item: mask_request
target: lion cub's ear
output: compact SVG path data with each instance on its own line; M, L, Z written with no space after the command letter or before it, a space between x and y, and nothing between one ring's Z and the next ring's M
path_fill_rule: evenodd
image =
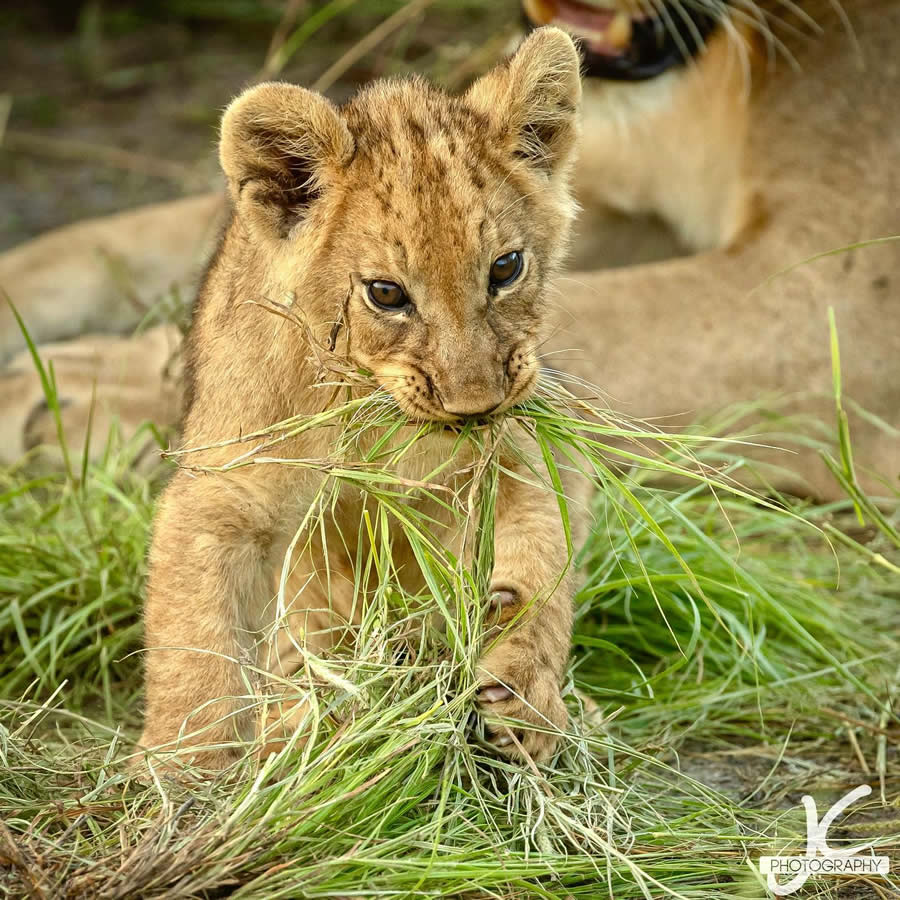
M512 57L475 82L466 95L468 102L495 123L508 140L510 152L553 175L565 172L572 160L578 131L578 107L581 97L580 58L572 40L562 29L545 27L536 30L523 42Z
M228 179L230 192L238 213L258 238L283 238L304 215L309 204L335 173L353 157L354 140L337 109L321 95L287 83L265 83L249 89L232 102L224 114L221 125L220 162Z

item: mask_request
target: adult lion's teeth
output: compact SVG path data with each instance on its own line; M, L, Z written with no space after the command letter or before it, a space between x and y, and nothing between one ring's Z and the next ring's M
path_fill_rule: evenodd
M631 17L625 13L619 11L612 21L606 31L606 39L609 44L616 49L625 49L629 44L631 39L632 29L632 24Z

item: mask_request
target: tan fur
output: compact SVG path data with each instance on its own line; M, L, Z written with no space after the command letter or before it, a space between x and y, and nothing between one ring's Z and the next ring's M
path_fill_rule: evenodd
M196 286L196 278L209 251L209 235L215 232L223 207L221 195L213 194L164 203L82 222L52 231L0 255L0 288L21 313L34 343L44 343L92 332L121 333L134 328L160 298L174 288L190 299ZM0 363L26 346L23 336L5 299L0 305Z
M40 358L62 388L59 399L67 444L76 455L91 438L103 445L117 432L123 440L132 440L146 423L157 423L164 428L178 421L181 404L180 366L178 358L181 335L174 326L158 326L126 341L109 335L95 335L79 340L41 345ZM48 405L29 350L20 351L0 373L0 387L3 393L3 427L0 431L0 460L15 462L32 449L59 459L57 424ZM136 462L151 469L159 464L159 445L154 435L145 428L141 449L137 447Z
M200 293L186 352L190 392L183 436L188 447L222 441L298 414L320 412L334 402L335 390L316 387L316 353L304 331L265 310L265 299L288 300L323 346L340 320L340 350L354 365L366 367L412 420L460 422L460 416L507 407L528 395L537 374L536 352L548 314L543 295L562 258L574 209L568 188L580 89L577 52L564 32L548 28L530 37L510 62L484 77L463 98L450 98L421 81L374 83L340 111L318 95L290 85L264 84L237 98L223 118L220 152L234 212ZM252 739L258 727L245 699L249 684L263 688L252 667L289 675L303 663L291 641L320 653L340 639L340 626L359 623L363 598L353 594L351 535L359 533L364 494L344 486L324 541L292 558L287 608L279 614L272 598L288 545L322 478L318 473L290 466L260 465L213 476L178 470L161 499L154 528L145 613L147 654L145 748L180 751L205 766L220 767L235 753L216 746L236 737ZM551 753L567 717L559 689L568 654L572 612L566 543L554 495L530 481L522 463L509 458L497 500L493 591L506 600L505 617L529 607L521 621L481 659L483 710L550 727L551 734L525 729L519 739L527 754L541 760ZM438 430L400 470L404 477L420 478L446 460L455 435ZM374 278L402 282L416 309L408 314L376 310L366 298L366 283ZM328 458L336 435L328 430L308 432L279 446L279 455L302 459ZM524 250L526 270L518 281L492 295L487 281L491 262L510 250ZM233 447L192 453L192 465L220 465L235 455ZM400 572L415 572L415 561L398 533L391 555ZM473 461L464 455L445 477L454 486ZM497 734L498 750L514 755L519 751ZM450 547L459 539L449 521L443 541ZM446 519L436 504L428 515Z
M743 31L738 39L721 32L711 40L700 65L670 71L650 82L638 84L589 80L586 84L578 184L581 201L587 206L603 205L630 214L654 214L665 220L688 249L704 250L732 245L753 217L753 184L746 176L745 161L746 141L751 112L749 60L751 43L744 44Z

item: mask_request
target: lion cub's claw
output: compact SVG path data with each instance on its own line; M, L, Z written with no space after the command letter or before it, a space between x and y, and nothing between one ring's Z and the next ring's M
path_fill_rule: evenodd
M489 596L489 605L492 610L502 610L513 606L519 603L519 595L516 589L505 587L493 587Z
M481 688L478 693L479 702L483 704L499 702L513 697L513 692L507 687L502 685L492 684Z
M565 728L567 721L567 711L551 673L536 673L532 688L523 692L493 680L484 682L477 694L480 713L486 720L485 734L488 741L500 754L508 758L522 760L523 753L538 763L548 760L557 749L560 734ZM506 724L502 719L516 720L524 725Z
M485 733L489 742L500 754L509 758L543 761L552 756L558 744L559 734L566 726L567 713L559 691L558 679L549 666L537 666L534 661L542 656L539 637L535 637L528 628L504 639L502 629L523 613L523 599L531 595L513 580L499 579L491 585L487 600L488 612L486 640L498 639L481 660L482 682L477 694L479 712L486 721ZM517 726L500 720L513 720L524 724Z

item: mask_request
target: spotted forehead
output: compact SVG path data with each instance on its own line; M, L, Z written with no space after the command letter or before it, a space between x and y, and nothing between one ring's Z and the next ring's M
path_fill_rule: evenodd
M404 243L464 247L481 242L493 205L502 201L501 185L511 192L516 188L510 163L498 149L498 140L488 119L458 98L446 96L420 81L391 84L365 93L344 111L357 146L353 164L356 191L369 198L382 223L395 225L405 236Z
M344 108L349 127L357 142L357 151L371 160L389 158L397 162L414 162L423 152L442 150L451 157L468 157L472 164L495 161L496 154L492 150L492 124L486 116L469 105L463 98L448 96L420 78L378 84L363 92Z

